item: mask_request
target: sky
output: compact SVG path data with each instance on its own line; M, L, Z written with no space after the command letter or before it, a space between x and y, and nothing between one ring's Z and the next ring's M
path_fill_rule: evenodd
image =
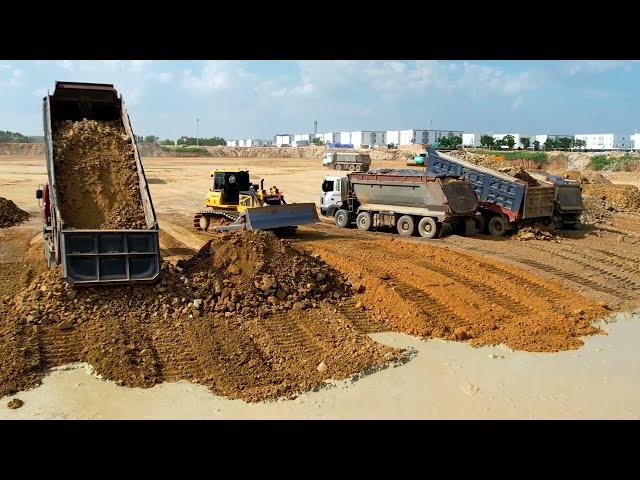
M522 134L629 133L640 131L640 61L367 61L363 60L293 61L104 61L87 60L0 61L0 130L17 131L26 135L42 135L42 98L54 89L55 80L112 83L123 96L136 134L175 139L183 135L196 137L196 117L199 121L198 137L220 136L226 139L247 138L271 138L278 133L312 133L317 119L319 133L360 130L433 129Z

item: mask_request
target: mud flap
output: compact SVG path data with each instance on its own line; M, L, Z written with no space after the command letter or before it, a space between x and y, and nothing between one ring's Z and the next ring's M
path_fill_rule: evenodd
M477 231L476 224L475 220L471 219L467 219L465 222L464 227L464 236L471 236L476 235Z
M296 204L276 205L263 207L251 208L242 214L233 224L226 226L215 227L214 231L231 231L245 229L249 231L254 230L270 230L296 227L300 225L309 224L319 222L315 204L313 203L300 203Z

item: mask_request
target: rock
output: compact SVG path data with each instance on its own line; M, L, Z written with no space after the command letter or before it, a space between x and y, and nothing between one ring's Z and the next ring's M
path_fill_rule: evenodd
M453 337L457 340L465 340L469 338L469 336L467 331L465 327L459 327L455 329L453 333Z
M16 409L21 408L24 404L25 403L21 400L17 398L14 398L7 403L7 407L10 409Z
M383 273L379 275L379 278L382 280L388 280L392 277L390 275L386 273Z
M230 294L231 290L227 287L226 287L222 290L221 295L221 299L224 299L230 296Z
M58 328L63 331L66 330L72 329L74 324L69 321L65 320L58 325Z
M193 307L196 309L200 309L202 305L202 299L195 299L193 302Z
M365 285L364 285L361 283L357 282L352 285L353 291L356 293L364 293L366 289Z
M262 279L261 288L264 291L275 289L276 289L278 283L276 279L273 275L264 275Z
M597 304L601 307L607 310L611 310L611 307L606 304L606 303L602 301L598 301Z
M293 309L296 310L302 310L303 308L303 304L300 302L295 302L293 305Z
M575 315L583 315L585 312L583 308L581 308L574 310L572 313Z
M285 291L283 289L279 288L276 293L276 297L281 301L285 299L287 295Z
M391 352L387 352L384 356L384 359L388 361L394 360L395 359L395 355Z
M323 273L321 272L316 275L316 281L318 282L322 282L326 279L326 275Z
M327 369L327 366L324 361L321 361L320 364L318 364L316 368L320 373L324 373Z
M269 296L267 300L274 306L279 304L280 303L280 299L278 297L274 296Z
M231 264L227 269L228 272L233 275L237 275L241 273L241 271L239 267L235 264Z
M361 302L357 302L355 305L355 309L358 310L362 309L363 308L363 304Z
M193 308L191 312L192 318L199 318L201 314L199 310Z
M77 294L77 292L73 289L68 292L67 291L66 297L70 300L72 300L76 298Z

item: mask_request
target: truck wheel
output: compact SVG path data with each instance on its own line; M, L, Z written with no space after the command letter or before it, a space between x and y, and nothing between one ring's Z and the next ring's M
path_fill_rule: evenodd
M423 217L420 221L418 225L418 232L420 236L426 238L431 239L435 237L437 233L437 226L436 222L433 218L429 217Z
M355 167L352 163L351 165L348 166L350 167L348 167L350 171L354 171Z
M339 209L335 214L334 219L335 225L340 228L345 228L349 226L349 224L350 216L348 211L343 209Z
M341 164L337 164L335 167L336 170L342 170L342 166Z
M412 217L408 215L404 215L398 219L397 224L397 230L401 237L408 237L414 234L415 228L415 223Z
M507 222L503 217L498 215L493 217L489 220L488 227L489 233L493 236L498 236L496 237L504 236L508 228Z
M370 213L366 212L360 212L356 218L356 222L358 229L365 231L367 231L371 229L372 225L372 218Z
M356 165L355 167L355 171L358 172L362 171L361 170L361 166L360 165Z

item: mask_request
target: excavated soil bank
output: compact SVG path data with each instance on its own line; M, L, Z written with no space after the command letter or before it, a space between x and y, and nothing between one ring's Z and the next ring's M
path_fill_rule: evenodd
M536 186L540 183L525 171L521 165L514 165L514 162L507 161L504 157L478 154L462 150L455 150L448 153L451 156L474 164L480 166L485 167L521 180L532 186Z
M336 272L316 259L306 256L268 233L230 235L223 244L207 244L210 254L204 249L182 269L166 263L162 265L162 280L157 285L74 289L60 279L57 267L39 276L23 291L12 297L5 297L0 312L0 356L5 362L0 374L0 396L34 387L46 368L78 361L88 362L103 377L127 386L150 387L160 382L184 379L205 385L217 394L249 401L258 401L283 396L291 397L302 391L319 387L326 380L347 378L401 359L403 352L372 342L355 324L357 307L350 299L350 286ZM295 279L303 285L294 292L290 285ZM278 300L287 288L290 294ZM318 281L318 273L326 276Z
M17 225L25 221L29 218L29 214L21 209L12 201L6 198L0 197L0 228L6 228Z
M87 229L141 229L146 227L134 155L133 144L119 121L101 122L87 119L76 122L68 121L57 123L54 135L54 159L60 204L62 216L68 228Z
M310 247L331 265L350 275L353 284L361 283L364 293L357 298L370 308L370 314L386 323L390 329L423 337L465 341L475 346L504 344L514 349L530 351L557 351L579 348L583 343L581 336L603 332L592 325L593 321L609 314L608 307L590 300L561 286L509 265L480 257L433 246L381 238L366 240L356 238L355 232L345 232L345 238L305 241L305 246Z
M618 211L633 213L640 213L640 190L633 185L619 185L593 184L589 183L582 186L584 195L593 196L611 205Z

